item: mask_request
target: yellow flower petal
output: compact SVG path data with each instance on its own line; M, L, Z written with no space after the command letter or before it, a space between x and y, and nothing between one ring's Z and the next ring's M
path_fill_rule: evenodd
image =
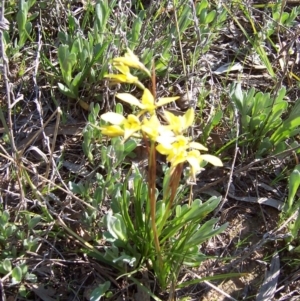
M170 112L169 111L165 111L164 114L166 119L169 124L170 128L173 130L176 135L180 135L181 134L193 124L194 118L194 110L195 109L191 108L183 115L185 116L176 116Z
M164 155L168 155L170 152L172 148L171 144L167 145L160 144L156 146L156 150L161 154Z
M188 151L187 157L186 159L190 166L190 174L191 180L195 182L196 180L196 175L199 171L203 169L204 168L201 168L200 164L202 160L202 157L199 151L197 150L193 150L189 152Z
M136 115L130 114L129 114L127 118L127 121L131 124L136 124L140 126L141 123L139 119Z
M126 140L136 132L138 132L141 128L141 123L138 117L132 114L130 114L124 122L123 124L124 128L124 139Z
M108 74L103 77L107 78L116 83L124 83L135 84L139 82L138 78L134 76L133 77L130 73L126 75L124 74Z
M155 101L153 96L151 92L147 89L145 89L143 93L142 99L141 103L143 104L145 110L146 110L151 114L153 114L155 109L156 109Z
M108 122L115 125L121 125L124 121L126 118L122 115L117 113L111 112L106 113L102 114L100 118L107 122Z
M192 148L196 149L201 150L207 151L208 149L206 147L199 143L195 142L194 143L193 141L189 143L189 147Z
M219 167L223 166L223 164L221 160L217 157L212 155L206 154L202 155L201 154L201 158L206 161L210 163L215 166L221 166Z
M176 135L176 139L179 144L183 146L187 146L189 143L189 138L186 137L182 135L178 135L177 137Z
M126 140L133 135L136 131L137 130L131 129L125 129L124 132L124 140Z
M171 157L184 152L189 146L189 142L188 138L187 138L182 135L176 136L174 137L170 135L171 136L162 136L157 138L157 142L159 142L159 146L158 144L157 149L161 154L167 154L171 156Z
M124 57L120 57L113 59L113 62L116 63L121 63L130 67L142 70L150 77L151 77L150 71L145 67L143 63L140 62L138 57L128 48L127 51L127 53L125 53Z
M121 63L115 62L117 63L113 63L113 66L119 71L123 74L126 75L130 74L130 70L128 66L127 66L122 63Z
M104 126L100 128L102 132L102 134L111 137L115 137L122 136L124 135L124 131L120 126L116 125L110 125L108 126Z
M170 145L171 148L171 144L175 142L176 141L176 137L175 137L173 132L171 130L167 129L165 133L166 134L162 133L162 135L158 136L156 140L156 142L157 142L163 145Z
M174 167L181 163L185 162L186 160L186 152L182 152L176 155L171 154L167 157L167 161L170 162L172 167Z
M159 107L165 105L178 99L180 97L164 97L166 98L161 98L157 101L156 106Z
M138 106L139 108L143 109L144 107L137 98L132 95L129 93L118 93L117 92L116 97L123 101L132 105Z
M152 141L156 141L156 139L159 135L160 130L162 126L159 121L156 115L155 114L151 116L150 119L144 118L143 121L142 130Z
M183 123L185 127L186 128L190 127L193 124L195 116L195 113L193 108L189 108L191 109L187 110L183 117L184 121Z

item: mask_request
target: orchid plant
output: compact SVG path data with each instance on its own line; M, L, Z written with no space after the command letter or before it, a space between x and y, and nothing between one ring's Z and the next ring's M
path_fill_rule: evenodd
M189 166L189 183L195 183L197 174L201 171L207 162L215 166L222 166L221 160L216 156L201 153L208 150L205 146L192 140L188 134L189 128L193 125L195 118L195 112L193 108L188 109L183 116L176 116L162 107L178 99L178 97L165 97L156 99L155 90L150 91L130 72L130 68L135 68L145 73L152 81L152 87L155 87L155 80L151 77L151 73L131 50L127 48L127 52L123 57L119 57L112 60L112 66L120 72L119 74L108 74L104 76L112 83L122 83L133 84L142 90L142 96L140 100L130 93L117 93L116 97L122 101L134 107L134 114L125 115L113 112L108 112L101 115L102 122L100 128L102 134L113 138L120 137L124 144L128 139L139 139L146 145L148 154L148 176L146 180L142 177L135 178L135 194L132 202L136 211L134 215L138 222L133 222L128 213L130 201L124 197L125 206L120 205L120 210L113 219L111 213L105 218L109 240L117 246L121 246L133 254L133 249L127 245L133 242L137 243L134 250L139 249L141 253L139 260L133 260L129 262L143 262L142 258L148 261L153 268L154 274L158 277L160 285L165 288L170 283L174 284L180 270L181 265L187 261L200 264L199 257L199 246L203 241L224 230L225 225L215 229L216 219L212 219L200 226L200 222L218 206L220 199L215 196L203 204L200 200L189 200L189 204L180 206L179 191L182 172L185 166ZM165 156L168 166L163 183L163 194L159 195L156 185L156 156L157 152ZM164 112L161 121L157 114L157 108L162 108ZM144 198L140 198L140 193L146 190L147 205ZM140 239L132 239L137 235L141 235ZM135 233L132 237L127 233ZM123 194L128 195L124 189ZM139 230L141 234L136 234Z
M155 96L139 82L138 78L131 74L129 67L135 68L144 71L151 79L151 73L138 59L129 48L124 57L120 57L113 59L113 66L122 74L108 74L104 77L116 82L123 83L135 84L143 89L143 94L140 102L136 97L129 93L119 93L115 96L121 100L140 109L136 115L129 114L127 118L120 114L109 112L102 115L101 118L110 124L101 128L103 134L112 137L123 136L125 141L131 136L139 138L147 137L153 143L158 143L156 150L160 153L167 156L167 160L171 165L173 169L178 165L187 161L191 167L191 178L195 180L196 173L201 170L200 165L202 161L206 161L216 166L222 166L221 160L217 157L210 155L201 155L200 151L207 151L206 147L199 143L190 141L190 139L184 136L188 129L193 124L195 117L194 109L190 108L183 116L176 116L170 112L164 110L164 116L168 125L162 125L159 120L156 114L156 109L174 101L180 97L169 97L161 98L155 102Z

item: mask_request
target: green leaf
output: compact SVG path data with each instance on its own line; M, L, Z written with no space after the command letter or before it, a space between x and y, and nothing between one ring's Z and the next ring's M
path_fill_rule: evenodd
M60 45L58 49L58 56L60 67L62 74L63 77L67 84L68 84L71 82L72 76L72 69L76 62L76 56L74 53L70 53L69 48L69 46L65 45Z
M16 266L12 271L12 281L14 284L19 283L21 282L22 278L22 269L18 266Z
M300 165L297 165L291 174L289 178L289 190L287 202L287 208L284 209L289 212L291 209L293 204L294 198L298 190L300 183Z
M119 214L118 213L113 216L111 212L108 212L106 216L105 217L106 225L109 233L116 239L118 239L124 242L127 241L127 233L126 228L121 215Z
M211 276L203 277L195 279L181 283L177 285L177 288L182 288L200 283L204 281L210 281L226 279L230 279L235 278L233 277L239 278L243 276L247 276L249 274L247 273L229 273L227 274L223 274Z
M98 287L93 290L90 296L89 300L92 301L99 301L105 294L111 285L109 281L106 281L105 283L98 285Z
M158 229L158 233L160 233L162 228L164 228L163 220L166 213L166 206L165 202L161 201L158 201L156 204L156 224L159 225Z
M107 30L106 23L107 25L108 17L109 17L110 9L108 6L107 0L98 0L95 6L95 24L94 28L97 42L102 43L104 39L104 34Z
M116 106L115 111L116 109L116 113L123 115L124 111L123 109L123 105L121 103L117 103Z
M106 42L102 44L96 44L94 47L94 54L93 63L98 61L101 57L104 52L107 48L109 44L109 42Z
M77 184L73 182L69 181L68 185L70 190L75 194L79 194L79 195L83 194L84 190L83 186L79 184Z
M82 45L81 40L82 42L81 38L76 38L73 42L70 48L68 46L68 51L69 49L70 53L75 55L76 56L81 55L82 50L83 51L82 47L83 49Z
M81 72L79 72L72 81L70 85L70 87L72 92L75 96L75 98L78 98L78 90L82 81L83 77L82 78L83 73Z
M135 19L133 23L131 33L128 38L129 42L129 48L133 51L138 44L139 42L141 29L143 24L143 20L145 16L145 11L140 11L138 16Z
M163 237L161 241L163 241L176 235L179 230L184 227L189 223L197 226L205 217L217 207L221 199L220 197L211 197L210 199L203 203L198 199L194 200L190 206L186 205L182 205L181 208L176 208L176 218L172 219L167 225L159 225L158 232L163 234L160 235Z
M243 112L243 102L244 98L240 83L236 83L236 84L231 85L230 91L230 95L235 103L237 107L237 109L241 112Z
M28 0L28 8L30 9L36 2L36 0Z
M286 88L284 87L282 87L279 91L275 101L276 104L282 102L284 97L285 97L286 93Z
M31 230L32 229L40 222L41 218L41 216L37 215L35 216L30 220L28 224L28 228Z
M67 22L69 31L70 32L73 34L77 28L77 25L75 17L73 15L69 14L68 17L68 24Z
M207 24L208 24L214 21L214 20L216 16L216 12L217 11L213 10L211 11L210 11L206 17L205 22Z
M185 248L189 248L194 245L199 245L201 244L212 237L222 232L227 228L228 224L228 223L225 224L219 227L215 228L215 225L218 221L218 219L210 219L210 220L204 223L198 230L194 235L192 235L190 239L185 244Z
M25 280L28 281L32 283L36 283L37 281L37 277L36 275L31 273L27 273L25 276Z
M127 143L125 143L123 151L125 156L126 156L132 152L137 146L137 142L135 140L131 139L127 141L125 142Z
M201 2L197 2L196 7L197 16L199 16L203 10L207 8L208 6L208 1L206 0L202 0Z
M31 34L32 28L32 23L30 22L26 22L25 29L25 33L28 39L30 32Z
M34 20L39 16L39 12L36 12L32 14L33 15L28 16L28 22L30 22Z
M22 34L23 30L24 31L27 19L27 14L22 11L20 11L17 13L16 20L17 18L17 22L19 33L20 34Z
M71 37L70 37L68 33L61 31L58 32L58 37L59 41L63 44L69 45Z
M192 16L191 9L189 5L185 5L182 12L179 17L178 23L179 31L180 34L184 32L191 23L192 21Z
M112 143L112 144L115 154L117 161L116 159L116 163L117 165L122 162L125 156L124 151L124 144L122 140L118 137L111 139Z
M247 93L245 93L243 102L243 106L242 111L239 112L243 115L242 116L251 114L254 104L256 90L252 87Z
M92 104L91 108L90 109L90 113L88 117L88 120L91 124L96 125L98 118L100 110L100 106L97 102L97 104Z
M288 116L288 120L292 120L299 116L300 116L300 99L298 99L295 103L293 107L291 108L289 118Z
M210 134L214 127L218 125L221 120L223 116L223 112L220 110L218 110L208 122L204 128L203 131L203 135L202 142L206 142Z
M265 137L260 144L259 147L258 152L257 150L256 158L260 157L267 152L273 148L273 144L271 143L269 138L267 137Z
M134 267L137 262L137 258L126 254L123 252L122 251L122 255L118 257L113 260L115 264L116 263L121 263L121 265L127 264L131 267ZM128 245L127 247L129 247Z
M25 285L23 284L21 284L18 291L21 297L22 297L26 300L28 299L28 295L29 293L27 290Z
M283 122L281 126L273 133L270 139L270 141L276 145L276 144L281 142L282 141L287 138L290 138L296 135L300 132L299 125L300 127L300 116L292 120L289 119Z
M2 263L2 266L5 271L10 272L12 268L11 261L11 260L7 258L6 257Z
M94 157L92 152L93 148L92 144L91 143L91 139L88 139L88 136L90 136L91 131L84 131L83 134L84 139L83 144L82 143L84 153L87 157L89 161L89 162L93 163L93 161Z
M9 212L5 210L5 211L2 212L2 215L0 211L0 225L6 225L8 223L10 216Z
M58 83L58 87L61 93L63 93L65 95L70 98L76 98L76 96L69 88L64 85L60 83Z
M10 224L5 230L6 237L10 237L17 229L17 228L14 224ZM20 231L20 235L22 232L22 234L25 232Z

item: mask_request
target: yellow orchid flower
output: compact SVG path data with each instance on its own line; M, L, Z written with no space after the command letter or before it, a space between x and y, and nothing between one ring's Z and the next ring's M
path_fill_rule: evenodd
M138 117L134 115L130 114L127 118L123 124L124 130L124 139L126 140L136 132L138 132L141 128L141 123Z
M192 150L188 152L186 156L186 160L189 164L191 169L190 176L192 181L196 183L196 174L203 169L200 164L204 161L205 161L212 164L212 165L221 167L223 164L221 160L217 157L212 155L207 154L201 155L199 151L197 150Z
M210 155L201 155L200 150L206 150L208 149L201 144L196 142L191 142L189 139L182 135L177 136L169 139L169 141L158 138L159 143L156 148L158 152L162 154L167 156L167 161L171 163L171 168L175 168L179 164L187 161L191 168L191 178L195 181L196 173L202 169L201 162L206 161L216 166L222 166L221 160L217 157ZM188 149L193 149L189 151Z
M115 125L120 125L124 122L126 118L121 114L116 113L112 112L108 112L104 114L102 114L100 118L105 121Z
M130 74L130 70L129 67L121 63L116 63L112 65L120 72L125 75Z
M136 55L128 48L127 49L127 53L125 53L124 57L120 57L113 59L113 64L114 66L121 63L121 64L144 71L150 78L151 76L151 74L149 70L145 67L143 63L141 63Z
M105 78L109 79L112 84L122 83L135 84L139 81L137 77L131 75L117 74L108 74L104 76Z
M124 136L125 141L126 140L135 133L139 131L141 128L141 123L138 117L134 115L130 114L126 119L123 115L117 113L111 112L109 112L102 115L101 114L101 119L112 124L113 125L107 125L100 128L101 129L103 134L112 137L120 136Z
M163 137L159 137L157 138L158 142L162 143L158 144L156 148L158 152L162 154L167 156L167 161L171 163L171 166L175 166L184 161L185 161L184 156L185 158L186 151L189 147L189 139L181 135L174 137L170 137L168 140ZM171 144L170 142L173 138L173 142ZM182 161L178 158L183 158L183 161Z
M100 127L102 134L107 136L112 137L124 136L124 130L121 126L124 121L125 121L125 117L123 115L112 112L109 112L102 115L101 114L101 119L112 124L113 125L107 125Z
M164 114L165 117L167 122L169 123L170 128L174 131L175 135L180 135L193 124L195 116L194 109L192 108L186 111L186 113L182 116L177 116L168 111L165 111Z
M159 137L155 140L160 144L158 144L157 149L160 153L166 155L179 153L190 148L194 149L207 151L207 148L201 144L193 141L190 141L190 139L182 135L178 135L176 136L171 136L167 139L164 137Z
M116 97L123 101L132 105L136 106L142 110L138 115L142 115L146 112L150 113L150 116L154 114L157 108L169 103L178 99L178 97L173 97L161 98L156 102L151 92L146 88L143 93L141 101L140 101L130 93L118 93L117 92Z
M144 85L139 81L138 77L134 76L130 73L130 71L129 67L121 63L117 63L119 64L114 64L114 66L117 70L121 72L121 74L106 74L104 77L109 79L110 80L112 84L121 83L123 83L134 84L138 86L142 89L145 89Z
M165 126L162 125L155 114L154 114L149 118L151 119L144 118L143 120L141 130L146 134L149 139L153 141L157 141L158 137L161 137L161 139L168 138L174 136L174 133Z
M202 170L204 169L201 167L202 157L199 151L197 150L191 150L193 151L189 151L186 156L186 161L189 163L190 167L190 177L191 181L196 182L196 174Z
M106 126L100 127L102 134L111 137L117 137L122 136L124 135L124 131L120 126L114 125L110 125Z

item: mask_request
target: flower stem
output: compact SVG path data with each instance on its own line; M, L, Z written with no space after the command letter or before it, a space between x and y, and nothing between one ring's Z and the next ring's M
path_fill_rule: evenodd
M149 155L149 172L148 183L150 204L151 218L151 223L153 234L155 247L157 254L159 262L160 268L163 268L163 263L161 254L160 249L159 239L158 237L156 223L156 199L155 195L156 185L156 154L155 143L151 141L151 143Z
M165 194L164 195L164 202L167 203L167 207L161 222L160 221L159 234L160 234L168 218L174 202L178 188L181 177L183 166L183 164L179 164L171 171L168 188Z

